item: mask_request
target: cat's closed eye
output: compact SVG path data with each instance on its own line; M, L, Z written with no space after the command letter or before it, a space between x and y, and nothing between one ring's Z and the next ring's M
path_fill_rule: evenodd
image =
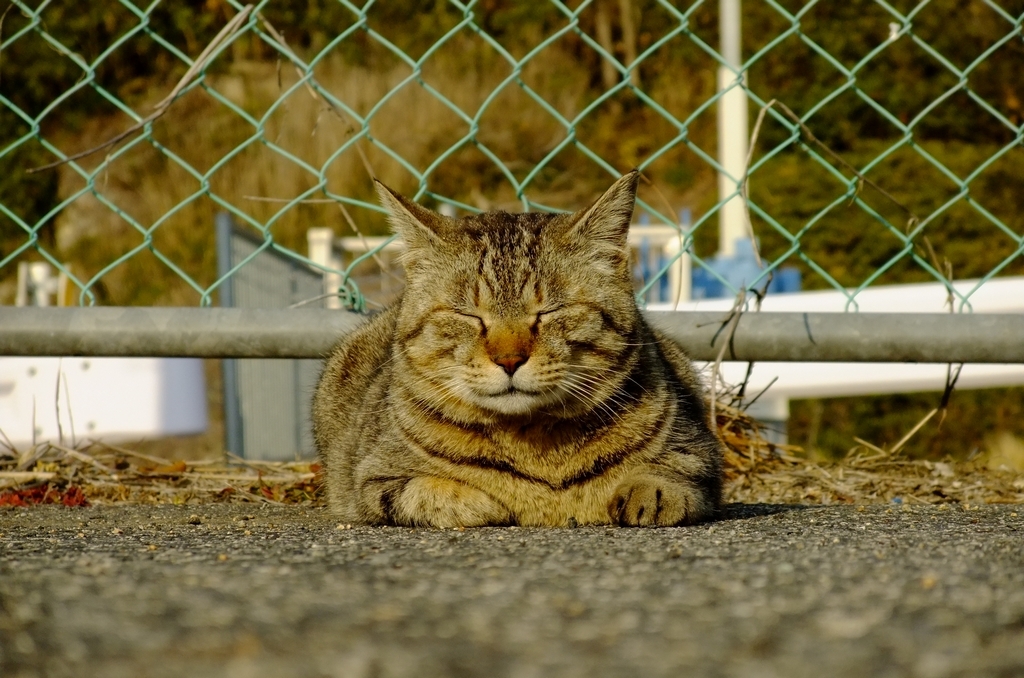
M452 312L457 316L469 320L476 324L482 336L486 336L487 330L488 329L487 324L481 316L456 309Z

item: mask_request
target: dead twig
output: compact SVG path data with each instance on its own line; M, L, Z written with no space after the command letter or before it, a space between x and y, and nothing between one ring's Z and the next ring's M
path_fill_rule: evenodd
M952 285L953 275L952 263L948 258L944 257L941 263L929 238L925 235L922 239L929 257L933 266L944 274L947 293L946 302L950 313L955 313L955 293ZM963 367L963 363L958 364L955 369L952 362L947 367L947 372L945 385L939 408L941 414L938 424L940 430L947 415L949 402Z
M931 411L924 417L901 439L894 445L891 451L891 454L895 455L938 411L938 408Z
M246 200L262 202L281 203L311 204L329 204L336 203L337 200L326 198L328 199L304 199L296 201L286 198L277 198L258 196L247 196L241 196Z
M854 436L854 440L860 444L877 453L883 458L887 458L891 456L891 452L881 447L875 445L861 438Z
M757 132L765 113L771 108L776 108L796 125L809 142L825 153L828 157L855 176L858 180L858 188L854 195L860 192L862 185L870 186L908 216L907 230L920 221L916 214L875 182L868 178L816 137L808 126L787 106L782 102L774 99L765 104L758 116L758 121L755 125L755 132ZM753 153L753 144L748 151L748 166Z
M16 484L35 482L54 479L58 474L55 472L42 472L4 471L0 471L0 486L10 483L18 483Z
M244 199L253 201L279 203L287 203L296 202L296 204L334 204L338 206L347 224L351 229L361 240L369 252L370 248L364 235L358 227L348 211L340 200L330 198L322 199L304 199L296 201L284 198L275 198L256 196L243 196ZM370 255L381 268L383 272L398 281L402 279L392 273L382 260L378 256L376 252ZM336 295L325 295L321 297L317 297L317 300L328 297Z
M30 174L53 168L88 156L117 144L140 131L164 114L182 91L192 84L198 74L205 68L215 51L226 41L236 33L252 11L253 5L247 5L231 19L211 41L178 82L169 95L157 104L151 113L143 119L122 132L95 147L42 166L25 170Z
M14 8L14 3L10 2L0 17L0 44L2 44L2 35L3 25L8 13ZM0 50L0 65L2 65L2 50Z
M127 448L121 447L97 440L89 440L90 444L103 447L115 452L125 455L135 457L158 465L162 465L168 463L167 459L144 454Z
M745 411L749 409L749 407L756 403L758 399L768 391L773 384L780 378L777 375L770 380L768 384L741 408ZM749 378L750 374L749 369L747 377ZM752 361L749 365L753 365Z
M379 256L377 252L373 252L368 243L365 237L348 211L343 202L337 201L337 205L350 229L359 237L363 245L368 251L372 252L371 256L384 273L388 275L397 281L404 282L399 277L392 273Z
M34 445L22 454L15 468L18 471L22 471L32 467L47 451L47 445L45 444Z
M712 366L710 406L711 416L711 423L716 424L717 385L721 378L721 365L727 348L732 346L735 332L740 318L745 297L745 290L741 290L738 294L732 309L724 321L725 338Z
M680 258L686 255L685 246L685 240L682 225L677 217L674 208L655 182L647 177L643 172L639 172L639 176L655 193L667 213L673 217L672 223L677 229L679 241L679 252L677 256ZM675 297L677 304L682 295L682 288L684 283L682 275L680 277Z
M17 457L18 453L16 448L10 439L3 430L0 426L0 438L3 438L0 441L0 447L3 447L12 456Z
M312 84L320 85L312 75L303 73L299 67L295 65L295 71L300 80L304 80L304 86L311 97L322 105L324 109L332 113L344 122L347 122L348 115L332 102L319 94ZM296 61L300 61L289 45L284 37L262 14L258 12L257 16L272 39ZM368 174L370 179L375 179L376 175L360 144L356 143L354 147L362 162Z
M59 450L72 457L80 461L94 466L104 472L110 475L116 475L117 471L103 464L90 455L80 451L50 442L49 446Z

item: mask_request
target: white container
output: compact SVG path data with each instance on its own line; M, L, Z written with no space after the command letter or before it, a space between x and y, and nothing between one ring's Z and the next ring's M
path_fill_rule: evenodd
M88 439L116 442L205 432L208 424L205 384L202 360L189 358L87 358L13 357L0 359L0 429L9 441L20 449L47 440L67 444Z

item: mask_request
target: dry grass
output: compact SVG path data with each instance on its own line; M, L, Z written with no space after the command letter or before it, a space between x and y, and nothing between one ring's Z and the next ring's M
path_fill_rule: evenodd
M402 192L416 195L420 182L381 146L385 147L426 176L427 190L481 209L523 207L498 165L466 139L471 127L417 81L406 82L411 69L399 63L369 69L329 56L313 70L315 81L360 117L374 110L367 132L378 145L365 138L339 154L340 149L362 133L360 122L299 86L295 71L271 62L239 61L206 76L204 85L181 97L153 126L152 141L129 146L89 183L68 165L60 168L60 199L75 197L56 217L57 257L73 263L74 274L86 282L126 254L129 260L104 273L97 288L101 303L113 305L196 305L199 293L150 250L159 251L202 289L215 282L214 215L228 203L272 234L276 242L304 254L306 228L330 225L339 236L352 234L337 205L328 203L288 205L251 198L294 199L316 189L309 197L342 196L376 204L370 173ZM493 153L520 181L568 135L564 127L514 82L507 83L480 118L473 139ZM590 114L576 131L578 139L624 172L675 135L651 110L624 102L611 102ZM492 51L473 43L454 42L424 65L423 82L472 117L490 93L509 77L512 69ZM530 183L528 196L537 203L569 209L580 206L606 187L609 175L569 145ZM521 73L522 80L568 120L588 105L587 71L554 49L535 58ZM664 210L663 193L674 205L697 204L712 185L713 173L686 150L671 151L647 171L658 187L641 186L641 197ZM119 113L96 119L57 142L68 154L95 147L131 124ZM686 87L659 81L651 83L651 94L679 116L693 110L706 94L697 80ZM387 229L380 212L349 206L350 215L365 234ZM157 87L133 107L146 112L166 94L166 87ZM712 144L710 117L695 124L692 133ZM264 124L258 129L217 99L219 95ZM679 173L680 164L692 166L683 189L665 177ZM96 168L104 157L100 153L81 160L82 167ZM435 159L452 149L448 159L433 167ZM629 144L623 142L622 129L629 127Z
M1024 473L1006 468L991 468L985 463L950 461L939 462L870 457L856 457L829 464L818 464L802 460L790 467L750 474L739 479L731 485L727 496L730 501L815 504L920 503L934 504L954 502L964 504L1009 503L1024 503Z
M306 462L257 462L233 458L229 461L206 460L172 461L140 453L127 448L93 443L78 449L45 443L22 453L14 450L0 451L0 505L62 504L71 506L91 504L143 504L166 503L179 505L218 502L239 502L285 504L317 503L321 501L316 477L317 465Z
M970 461L917 461L861 446L840 463L817 463L801 457L800 448L774 445L764 439L756 423L739 410L720 404L717 421L727 448L725 470L727 501L749 503L856 504L879 503L1024 503L1024 458L1019 459L1011 442L996 443L986 455ZM238 459L188 461L163 459L118 446L90 443L79 449L44 443L31 450L0 449L0 506L61 503L66 505L144 503L198 504L215 502L295 504L322 504L317 464L306 462L256 462Z
M870 503L1024 503L1024 445L1010 436L1001 436L991 440L987 452L967 460L916 460L864 442L853 448L844 459L830 462L805 458L800 448L793 446L776 446L764 440L757 429L757 423L731 407L719 405L724 410L718 415L719 426L727 445L726 468L726 501L749 503L865 504Z

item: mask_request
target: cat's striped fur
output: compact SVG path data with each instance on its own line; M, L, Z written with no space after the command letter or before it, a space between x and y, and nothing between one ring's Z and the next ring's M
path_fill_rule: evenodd
M721 442L708 426L703 389L680 349L645 323L634 300L626 242L639 174L626 174L592 206L571 215L489 213L457 220L435 214L378 185L380 196L406 246L407 288L398 302L343 339L328 359L314 399L314 434L325 471L329 505L343 522L434 526L616 524L631 525L677 525L705 520L719 508L721 489Z

